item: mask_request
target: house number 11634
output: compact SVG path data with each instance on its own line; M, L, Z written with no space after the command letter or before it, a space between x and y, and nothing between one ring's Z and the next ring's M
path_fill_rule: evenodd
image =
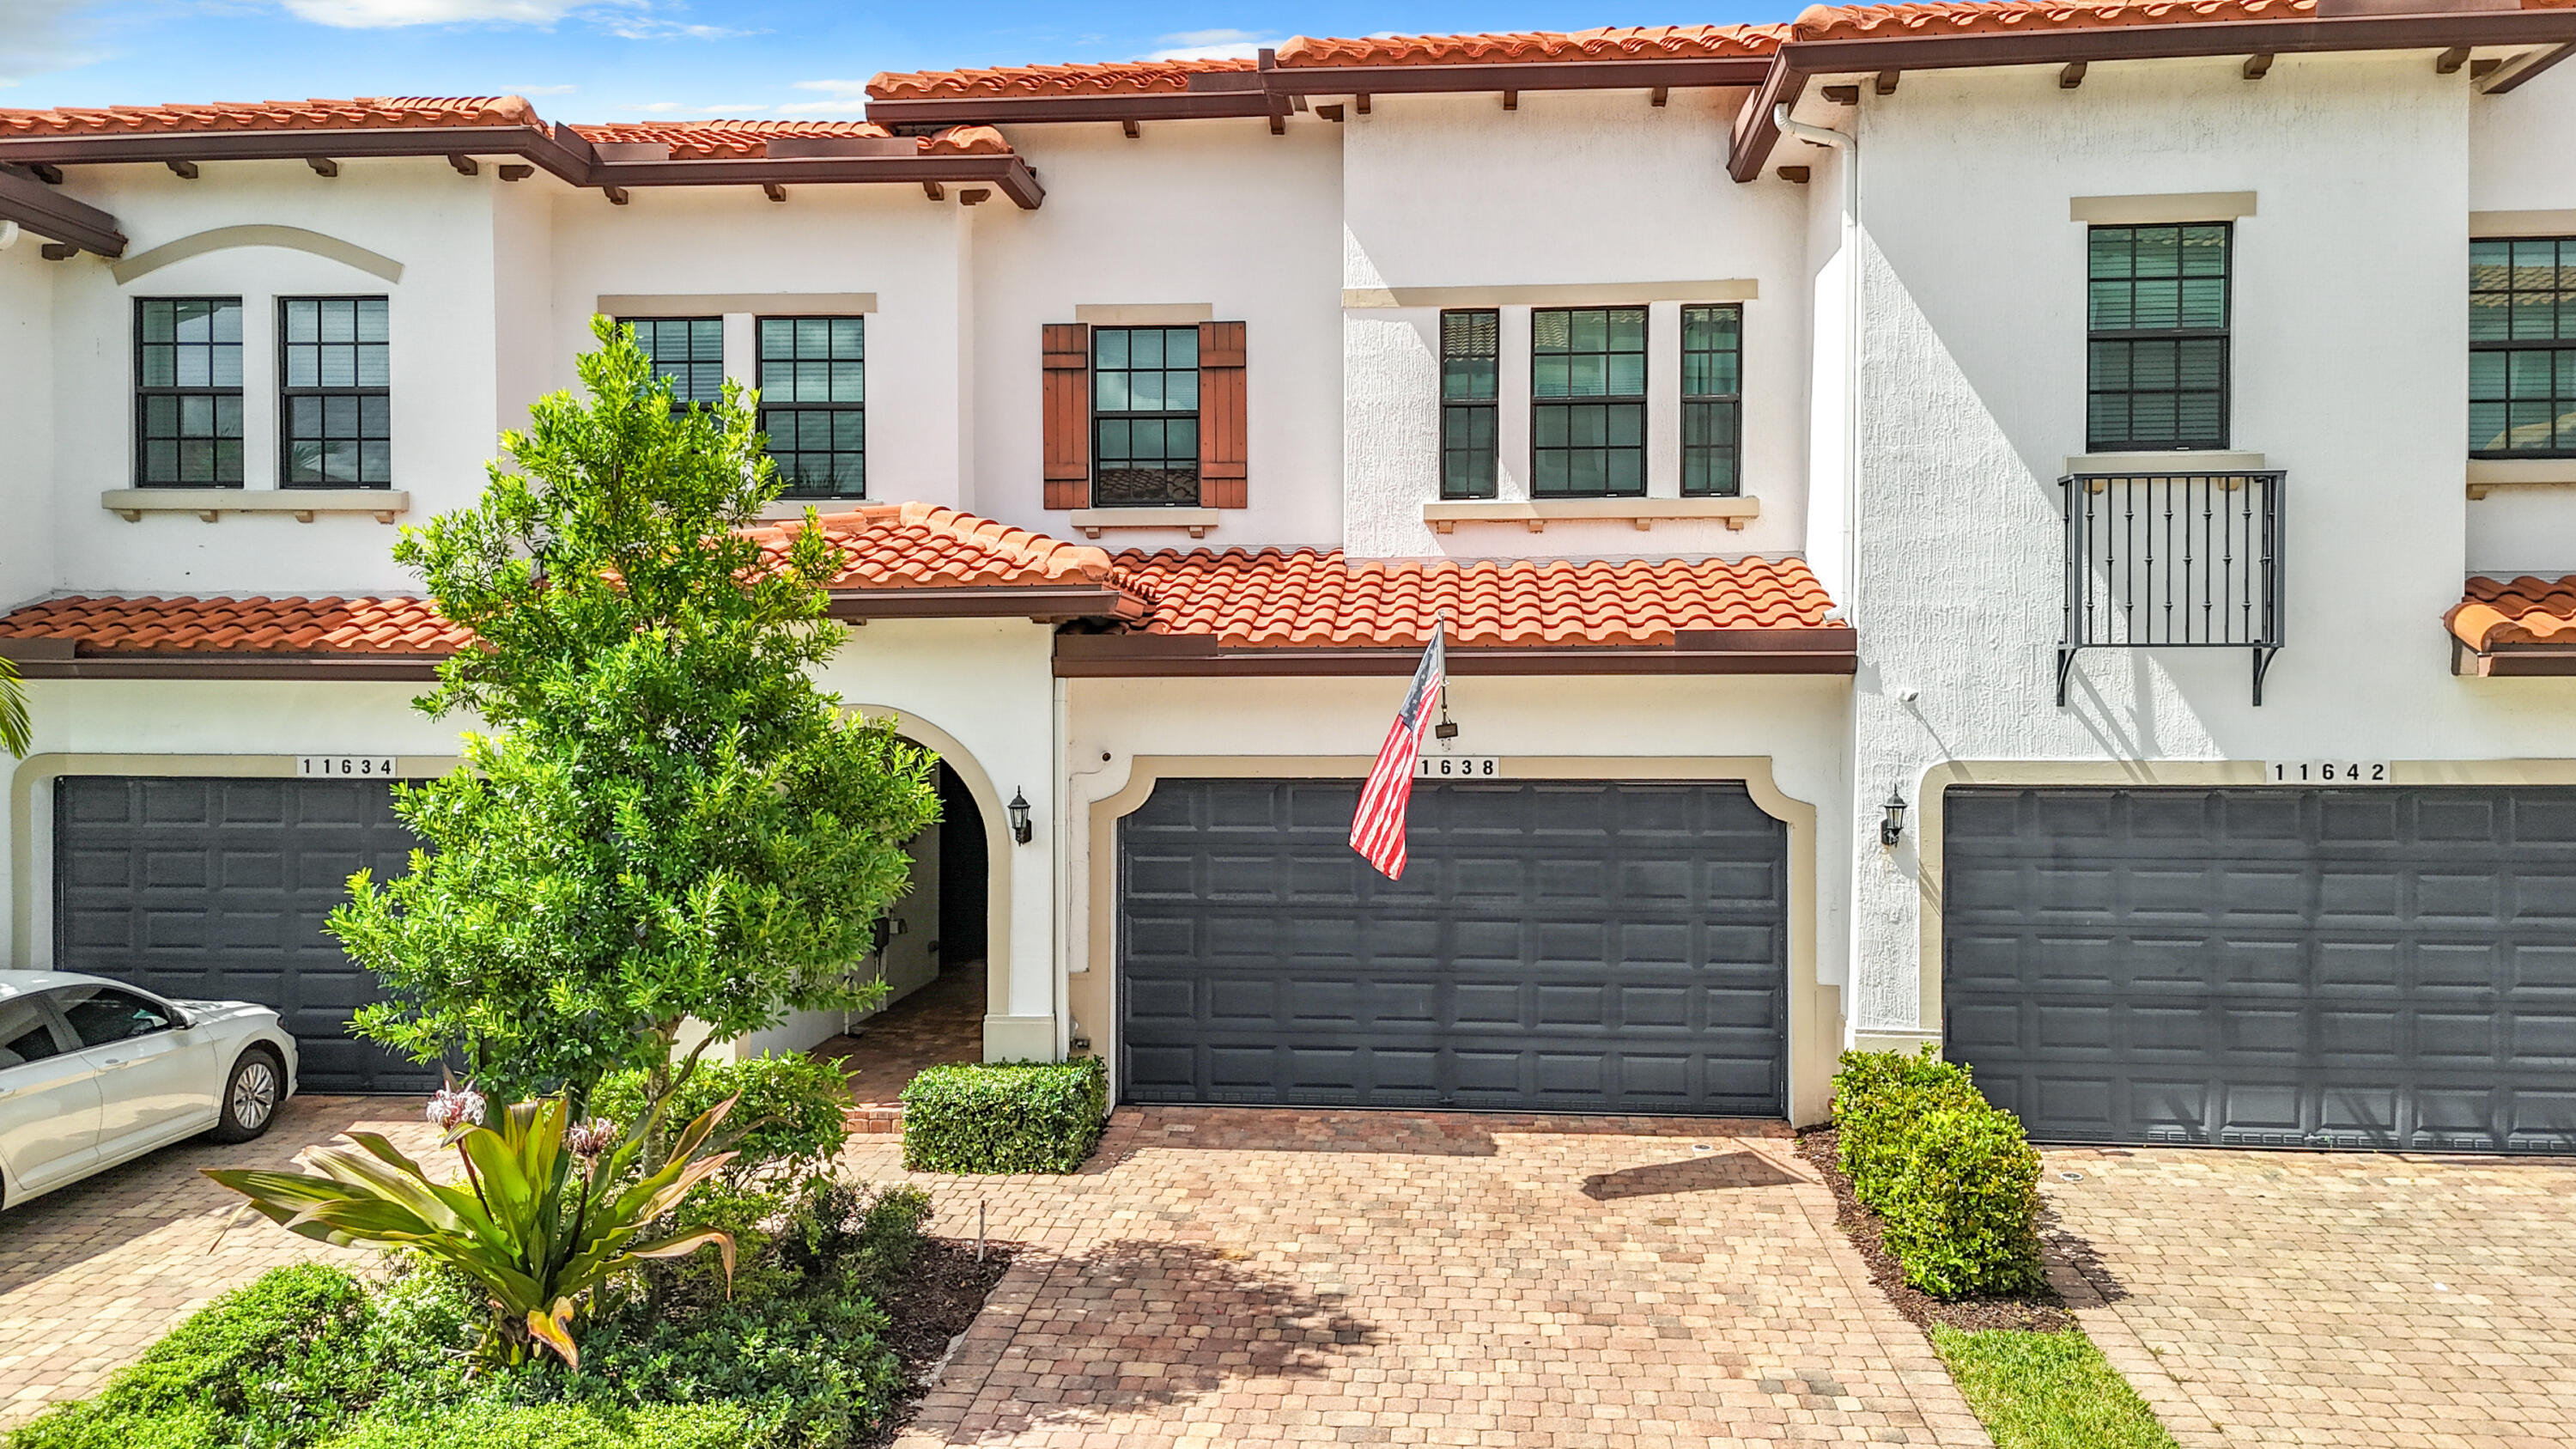
M2266 763L2266 782L2276 784L2386 785L2393 782L2388 761L2319 760L2273 761Z

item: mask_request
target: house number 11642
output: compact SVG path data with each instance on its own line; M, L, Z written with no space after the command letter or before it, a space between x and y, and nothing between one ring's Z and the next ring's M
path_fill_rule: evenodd
M2319 760L2273 761L2266 763L2266 782L2276 784L2386 785L2393 782L2388 761Z

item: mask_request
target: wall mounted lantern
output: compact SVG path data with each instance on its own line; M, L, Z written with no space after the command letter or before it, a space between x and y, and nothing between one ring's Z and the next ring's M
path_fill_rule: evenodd
M1014 797L1006 807L1014 840L1022 844L1029 843L1033 837L1030 803L1026 800L1024 790L1015 789Z
M1901 794L1892 789L1890 796L1882 807L1884 814L1880 831L1882 845L1891 849L1899 843L1903 832L1904 816L1908 807Z

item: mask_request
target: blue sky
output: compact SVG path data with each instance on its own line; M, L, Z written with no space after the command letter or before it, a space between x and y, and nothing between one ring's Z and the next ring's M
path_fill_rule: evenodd
M864 82L875 72L1066 60L1115 60L1176 53L1241 53L1292 34L1436 33L1788 18L1799 5L1742 0L1662 11L1606 10L1567 0L1406 0L1370 6L1327 0L1301 5L1259 0L1076 7L1042 0L950 0L866 7L841 0L0 0L0 106L28 107L409 94L527 94L549 118L596 121L726 116L857 116Z

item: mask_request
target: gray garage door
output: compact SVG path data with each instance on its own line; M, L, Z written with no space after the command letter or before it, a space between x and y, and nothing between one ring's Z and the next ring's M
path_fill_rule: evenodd
M1132 1101L1782 1116L1785 1072L1785 832L1736 785L1573 782L1418 786L1410 812L1410 866L1402 883L1385 882L1345 845L1357 782L1167 779L1121 827L1120 940L1124 1096Z
M1947 1050L2042 1140L2565 1152L2576 1149L2576 789L2385 788L2373 790L1953 789L1945 797L1943 903Z
M415 838L393 815L386 782L65 776L56 783L57 955L61 968L129 981L169 996L252 1000L278 1008L298 1042L303 1090L321 1092L411 1091L435 1085L435 1075L349 1036L345 1026L355 1007L380 998L374 978L351 962L321 927L356 869L373 868L379 880L404 871Z

